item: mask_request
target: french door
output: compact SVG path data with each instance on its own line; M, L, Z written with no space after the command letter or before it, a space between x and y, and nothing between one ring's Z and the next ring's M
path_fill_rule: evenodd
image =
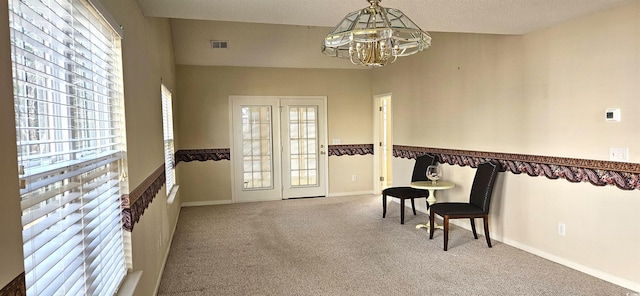
M232 116L232 192L234 202L261 201L305 197L325 196L327 191L326 118L326 97L275 97L231 96L230 101Z

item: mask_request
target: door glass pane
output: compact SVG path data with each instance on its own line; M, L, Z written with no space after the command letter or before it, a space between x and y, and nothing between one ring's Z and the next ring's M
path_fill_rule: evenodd
M318 186L317 173L317 146L318 140L316 115L318 111L316 106L291 106L289 109L289 126L291 163L290 164L291 169L290 174L292 186Z
M246 106L242 108L242 130L243 152L243 171L244 169L243 189L269 189L273 188L272 181L272 145L271 122L271 106Z

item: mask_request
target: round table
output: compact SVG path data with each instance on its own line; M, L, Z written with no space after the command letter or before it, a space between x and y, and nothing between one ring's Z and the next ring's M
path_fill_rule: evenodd
M436 202L435 190L445 190L450 189L455 187L455 184L451 182L438 180L437 182L429 181L420 181L412 182L410 186L417 189L424 189L429 191L429 197L427 198L427 202L430 206ZM429 229L429 221L426 222L428 223L416 225L416 229L423 228ZM433 228L443 229L443 226L436 224ZM426 212L429 214L429 211Z

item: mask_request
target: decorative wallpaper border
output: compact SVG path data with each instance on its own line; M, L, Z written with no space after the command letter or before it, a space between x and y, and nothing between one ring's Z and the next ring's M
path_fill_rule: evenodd
M230 160L231 158L230 148L218 148L216 149L189 149L179 150L175 153L176 165L181 162L202 161L211 161ZM374 153L374 148L373 144L351 144L347 145L328 145L328 156L340 156L365 155Z
M328 156L342 156L349 155L347 156L374 154L374 144L353 144L349 145L328 145Z
M157 169L132 191L128 194L123 195L121 198L122 208L122 220L124 229L131 232L134 226L140 219L159 191L166 182L165 169L164 163Z
M618 188L625 190L640 190L640 164L632 163L544 156L490 152L409 146L393 145L393 157L414 159L418 156L427 153L436 155L439 163L445 163L453 165L477 167L482 161L496 161L501 163L503 172L507 171L517 174L525 173L530 176L544 176L550 179L564 179L570 182L588 182L596 186L614 185ZM165 168L163 164L129 194L125 194L121 198L123 210L123 223L125 230L132 231L134 225L138 222L165 182ZM230 148L218 148L216 149L192 149L180 150L175 153L175 167L179 162L231 160ZM346 156L374 154L374 144L352 144L350 145L328 145L328 156Z
M194 149L178 150L175 154L175 166L180 162L203 161L208 161L210 160L215 161L226 160L230 160L231 158L230 148L220 148L216 149Z
M627 190L640 190L640 164L608 161L542 156L504 153L460 150L407 146L393 145L393 155L397 157L414 159L418 156L427 153L438 156L438 162L453 165L477 167L478 163L491 160L500 162L502 166L502 171L509 171L515 174L525 173L530 176L544 176L550 179L565 179L570 182L588 182L596 186L614 185L620 189Z
M4 288L0 289L0 296L26 296L26 290L25 273L23 272L14 279L9 283Z

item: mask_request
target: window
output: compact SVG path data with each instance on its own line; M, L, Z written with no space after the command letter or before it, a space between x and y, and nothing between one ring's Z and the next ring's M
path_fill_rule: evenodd
M161 85L162 101L163 122L164 140L165 167L166 185L166 193L168 197L176 183L175 178L174 161L174 143L173 126L172 103L172 95L169 89L163 84Z
M124 173L125 145L120 37L87 0L9 0L11 41L19 171L21 190L24 259L27 295L113 295L126 274L120 201L124 184L121 177Z
M318 185L317 172L317 164L318 158L316 149L318 141L317 125L318 123L316 116L318 111L316 106L289 106L289 112L290 166L290 179L291 186L309 186Z
M272 177L273 170L272 165L272 153L271 110L271 106L242 106L242 133L243 155L243 188L247 190L273 188Z

